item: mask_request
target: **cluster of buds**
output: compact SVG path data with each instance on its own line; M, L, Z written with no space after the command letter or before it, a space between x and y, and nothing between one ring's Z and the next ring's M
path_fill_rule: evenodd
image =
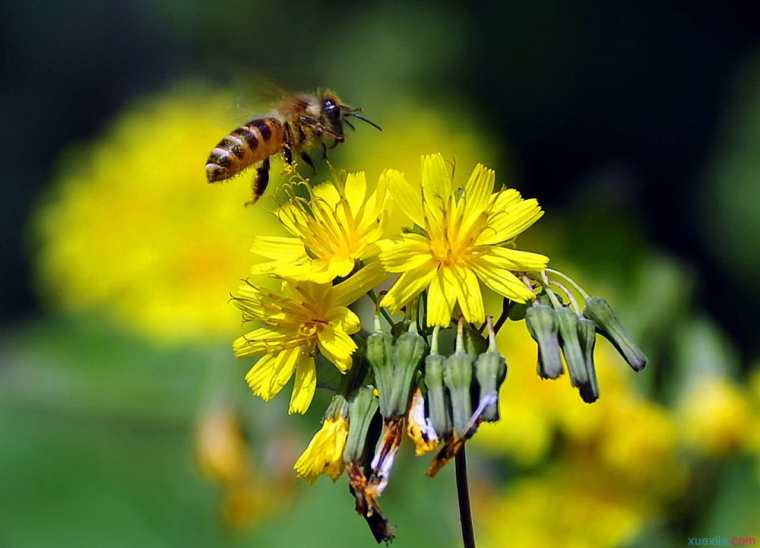
M349 431L343 456L351 490L355 498L357 512L364 517L378 542L391 540L394 533L378 504L378 498L387 486L395 457L406 432L414 442L417 456L439 449L427 473L432 477L455 455L475 432L479 422L498 420L498 391L506 376L506 361L497 351L492 321L488 320L489 337L485 339L461 320L458 324L454 351L447 357L441 354L439 341L443 334L438 327L432 331L430 345L413 321L395 325L406 329L396 337L382 330L380 319L376 318L374 332L368 336L366 344L366 369L363 380L349 397Z
M563 372L562 355L567 366L571 383L578 391L584 402L592 403L599 398L600 391L594 363L594 350L597 332L608 339L634 371L639 372L646 366L646 357L630 338L607 301L603 298L584 294L585 305L582 311L573 295L567 292L571 304L565 304L546 284L542 293L525 311L525 319L528 330L538 347L538 375L545 379L557 379Z

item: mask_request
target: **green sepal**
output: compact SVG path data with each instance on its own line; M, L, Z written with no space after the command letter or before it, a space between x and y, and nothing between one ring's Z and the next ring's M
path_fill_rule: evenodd
M578 328L579 338L584 357L586 371L588 378L588 382L579 387L579 392L582 399L587 403L592 403L598 399L600 394L597 376L595 371L594 356L594 350L596 338L596 325L594 321L584 318L579 318L578 323Z
M464 350L463 332L462 325L464 323L460 320L457 338L456 351L446 359L444 370L444 381L450 394L453 422L453 429L455 437L462 438L467 430L466 426L472 416L471 387L474 358Z
M392 360L393 364L393 375L391 381L390 400L382 416L386 418L403 416L407 413L413 379L427 351L427 345L424 338L417 333L416 323L411 322L407 332L398 337L393 348Z
M366 355L374 373L375 381L380 394L380 409L384 416L390 405L394 373L393 369L393 339L391 335L383 332L379 321L376 317L375 327L375 331L367 337L367 348Z
M527 328L532 338L537 342L538 350L538 363L537 370L540 377L545 378L557 379L563 372L558 332L558 327L554 310L551 306L537 302L526 309L525 320Z
M639 372L646 366L647 360L645 355L632 340L618 319L609 303L601 297L591 297L586 302L584 313L585 317L594 321L597 327L597 331L610 341L634 371Z
M582 351L578 334L578 315L572 310L568 308L563 308L555 311L560 337L560 343L569 372L572 386L579 387L589 382L583 351Z
M344 462L361 462L365 455L368 431L378 408L378 399L373 395L374 390L374 386L363 386L354 392L348 405L349 427L348 435L344 452Z
M478 356L475 365L476 378L480 387L480 397L481 401L485 396L492 394L497 396L497 402L487 405L482 415L482 419L488 422L493 422L499 420L499 411L498 400L499 388L506 378L507 368L505 359L496 351L488 351Z
M432 426L441 439L451 432L452 424L444 381L445 357L436 353L432 353L425 358L425 383L427 390L425 395L428 411Z

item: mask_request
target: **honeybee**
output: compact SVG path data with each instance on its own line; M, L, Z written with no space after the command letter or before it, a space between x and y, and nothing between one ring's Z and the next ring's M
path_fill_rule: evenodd
M205 167L208 182L213 183L231 178L253 164L257 164L252 186L252 198L246 205L255 203L265 191L269 181L270 157L281 152L286 163L293 166L295 153L316 172L315 164L305 149L317 144L321 145L323 158L327 158L327 151L345 141L343 123L355 130L348 118L353 117L363 121L381 131L380 126L361 115L361 109L346 105L332 90L317 90L316 94L297 94L283 98L271 112L253 119L234 130L220 141L209 155Z

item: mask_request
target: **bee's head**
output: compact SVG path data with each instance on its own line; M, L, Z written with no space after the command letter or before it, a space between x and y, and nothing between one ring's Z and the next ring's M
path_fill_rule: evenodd
M334 133L338 142L342 142L344 138L343 127L343 116L346 108L336 94L330 91L323 91L319 94L320 108L320 114L321 122Z
M355 128L347 118L354 117L359 119L381 131L383 130L376 124L360 114L363 109L352 107L342 102L340 98L333 92L329 90L321 90L318 95L319 99L320 117L321 123L331 130L335 137L336 144L344 141L343 123L347 124L352 130Z

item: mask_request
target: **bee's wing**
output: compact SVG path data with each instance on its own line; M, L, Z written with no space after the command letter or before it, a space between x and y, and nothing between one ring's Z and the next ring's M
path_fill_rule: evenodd
M232 84L234 103L231 107L238 115L241 122L249 120L253 116L265 114L277 105L294 95L291 91L277 83L273 79L260 75L239 77Z

